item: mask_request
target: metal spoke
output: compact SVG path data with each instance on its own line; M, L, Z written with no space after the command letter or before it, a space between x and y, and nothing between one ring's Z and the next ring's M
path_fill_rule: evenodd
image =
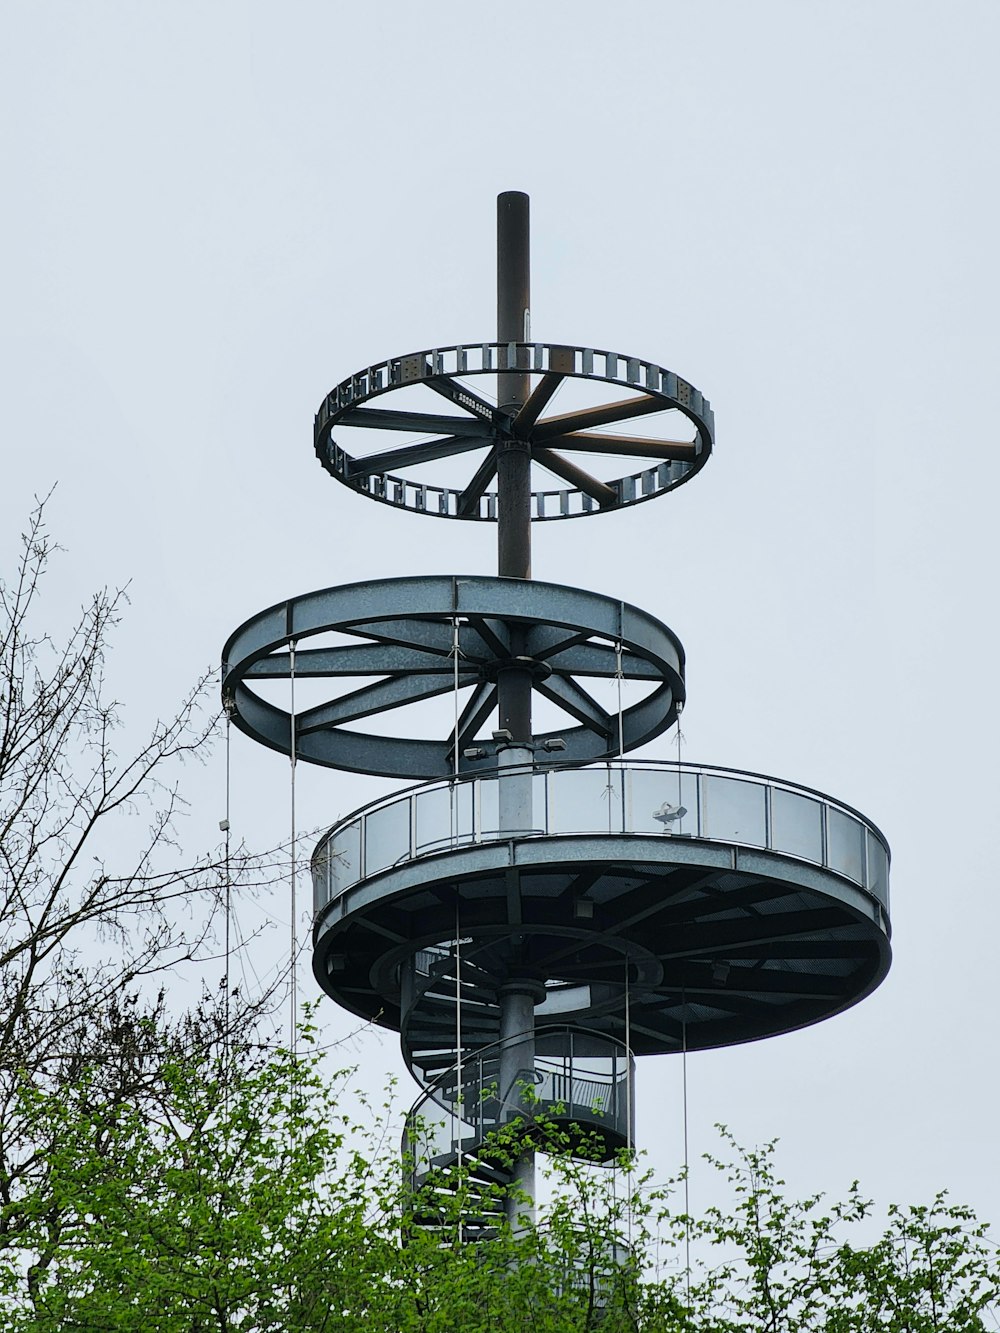
M739 889L719 890L714 888L704 896L698 910L698 921L710 924L721 914L728 915L735 908L743 909L760 917L758 909L762 904L774 901L776 897L787 896L775 890L774 886L765 881L746 885Z
M585 870L573 876L568 885L560 891L557 901L562 904L571 903L577 898L581 896L594 885L603 873L603 868L591 866ZM564 949L560 954L551 956L557 960L568 955Z
M700 995L708 997L711 1004L714 997L769 995L799 998L835 998L844 992L845 977L826 974L797 973L781 969L764 969L750 972L746 969L731 969L725 982L720 982L714 986L706 984L705 975L707 964L672 968L669 986L651 987L652 992L683 989L687 996Z
M719 989L707 990L703 987L694 989L700 995L699 1004L727 1016L751 1015L755 1017L764 1016L773 1011L773 1006L762 1000L756 1002L748 996L737 993L730 995ZM692 993L686 986L679 985L659 987L660 998L653 1004L636 1003L633 1007L635 1011L651 1016L661 1011L665 1005L679 1006L687 1002Z
M520 434L533 426L565 377L563 374L550 372L543 376L514 418L513 427L516 434Z
M860 945L858 938L839 938L835 939L811 939L774 942L764 947L751 944L727 950L727 960L739 959L743 960L755 958L773 960L786 959L796 961L806 961L823 959L834 960L852 960L857 957Z
M421 443L401 446L364 457L351 460L346 469L348 479L385 471L392 468L416 465L466 452L483 446L484 441L482 435L453 436Z
M434 653L401 645L359 644L327 648L297 650L295 654L295 674L297 678L332 676L390 675L414 672L451 672L453 668L447 661ZM291 673L291 659L289 653L275 653L256 662L246 672L247 677L262 679L287 679Z
M495 475L497 466L497 456L495 445L488 452L467 486L458 497L456 511L458 515L465 516L475 511L483 494Z
M411 411L364 408L355 408L347 411L341 416L339 424L353 427L414 432L422 435L433 434L466 434L489 435L492 428L490 424L477 417L473 418Z
M610 734L611 718L590 695L571 680L552 675L548 679L535 681L535 689L551 701L557 704L585 726L605 739Z
M690 909L693 893L698 893L702 886L714 882L715 872L682 872L674 870L665 891L662 879L658 876L646 880L621 898L622 906L630 908L629 912L610 927L610 933L615 934L623 933L635 925L653 916L660 917L658 927L662 928L664 919L669 920L670 909L684 921L690 919Z
M495 424L501 415L495 406L449 376L437 375L422 381L426 386L460 407L464 408L478 418L490 424ZM425 364L425 371L428 376L432 376L432 368Z
M600 481L549 449L536 446L532 448L532 459L597 501L603 507L615 506L618 499L618 493L615 489Z
M458 720L458 736L457 743L459 750L473 740L479 728L496 706L497 690L494 682L481 682L473 692L462 711Z
M540 660L545 660L567 648L586 641L589 637L588 632L572 633L561 626L552 626L541 624L530 627L526 641L526 651L533 657Z
M594 426L609 424L636 417L664 411L667 407L663 400L649 396L640 396L579 410L539 420L532 431L532 438L539 442L567 432L581 430Z
M612 455L625 455L662 461L692 461L697 457L698 441L685 442L662 440L650 437L588 433L584 434L571 432L552 438L550 442L560 448L580 452L588 452Z
M345 632L367 637L381 643L392 643L425 650L449 658L453 650L453 630L450 623L437 620L395 618L382 621L358 621L342 627Z
M297 721L297 733L301 736L439 695L451 689L453 684L439 673L429 674L418 674L377 682L299 714ZM467 674L464 679L460 675L459 686L474 683L476 677Z
M614 678L618 673L618 655L613 646L589 643L569 646L562 650L546 654L546 660L554 673L562 675L581 675L608 678ZM621 658L621 671L624 678L636 680L660 681L663 675L653 664L630 653L623 652Z
M664 1036L672 1038L675 1044L675 1048L679 1050L684 1037L684 1027L680 1020L670 1018L663 1011L657 1011L655 1016L659 1027L653 1028L645 1025L633 1016L630 1026L632 1034L648 1037L658 1044L662 1043Z
M832 907L808 911L793 911L749 917L739 920L728 920L690 925L677 922L674 947L663 955L664 959L690 958L705 954L724 957L727 948L753 942L762 945L785 938L798 935L807 936L821 929L835 927L843 923L843 914L839 908Z
M481 639L485 645L488 653L495 658L502 659L507 657L511 654L510 627L504 622L485 617L480 617L470 622L470 627Z
M766 881L754 881L739 888L730 888L723 892L717 890L714 874L708 873L686 883L683 897L679 896L673 902L665 902L655 889L655 881L643 886L662 927L695 921L710 930L714 918L721 914L731 915L733 911L740 909L747 911L746 921L760 904L773 901L776 895L775 885ZM650 914L645 903L638 914L627 919L616 929L626 927ZM715 947L714 941L705 947L710 949ZM755 914L752 920L761 920L759 914ZM698 896L692 899L691 891L697 892Z

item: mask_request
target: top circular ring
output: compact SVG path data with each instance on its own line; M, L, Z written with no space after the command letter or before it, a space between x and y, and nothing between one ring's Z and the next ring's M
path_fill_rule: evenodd
M638 503L682 485L705 465L714 444L714 417L708 400L688 382L654 363L610 351L559 344L492 342L432 349L390 359L361 370L338 385L325 397L315 417L314 442L319 461L337 480L368 497L396 507L440 517L497 522L497 493L488 489L495 473L498 448L527 447L534 463L569 484L565 489L531 491L532 521L569 518ZM462 382L465 377L513 373L534 377L529 397L515 413L502 410ZM594 428L668 411L695 426L693 440L594 432ZM562 415L542 416L555 391L567 380L613 385L631 391L627 398L580 404ZM367 401L392 392L423 387L448 400L459 413L432 413L419 410L365 407ZM333 437L341 427L408 433L409 442L353 457ZM420 465L465 454L474 455L475 469L463 485L431 484L419 476ZM566 455L579 453L632 460L640 468L605 481L591 474Z

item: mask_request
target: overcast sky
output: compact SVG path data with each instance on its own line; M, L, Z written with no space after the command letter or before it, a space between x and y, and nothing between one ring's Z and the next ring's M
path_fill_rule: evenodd
M241 620L285 596L368 577L495 570L494 530L395 512L352 495L321 471L312 450L312 415L325 392L352 371L395 353L494 336L494 195L524 189L533 201L533 335L647 356L687 377L714 402L718 451L694 483L649 504L578 522L536 526L534 575L626 598L668 622L688 651L687 758L775 774L828 792L868 813L891 841L895 965L881 990L846 1015L789 1037L690 1058L692 1152L713 1147L712 1122L725 1121L746 1142L781 1136L786 1175L796 1186L842 1188L854 1177L883 1198L926 1198L943 1185L997 1219L997 952L1000 894L991 852L997 823L995 654L997 263L998 8L994 3L913 1L462 4L6 3L0 18L3 182L3 561L8 567L31 496L59 482L50 517L64 547L52 602L65 610L97 584L133 582L112 681L136 720L167 711ZM233 832L253 843L287 832L287 763L236 737ZM662 1057L640 1066L638 1136L665 1170L681 1159L678 1062ZM320 827L387 785L322 771L302 776L300 825ZM192 777L191 848L214 836L225 795L218 763ZM402 1066L393 1037L370 1034L359 1049L367 1078ZM327 1004L332 1034L351 1024ZM267 910L288 922L280 896Z

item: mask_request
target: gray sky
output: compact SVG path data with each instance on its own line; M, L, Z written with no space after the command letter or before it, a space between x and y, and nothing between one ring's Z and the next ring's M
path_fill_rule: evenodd
M98 583L133 581L112 682L137 720L168 709L240 620L289 594L369 577L495 570L493 528L401 515L352 495L323 474L312 453L311 417L325 392L352 371L397 352L494 336L494 195L507 188L532 195L534 335L647 356L689 378L714 401L717 454L691 486L631 511L535 529L534 575L624 597L670 623L688 650L687 758L763 771L819 788L864 810L893 844L894 969L880 991L846 1015L796 1035L690 1059L692 1151L713 1147L711 1123L725 1120L745 1142L781 1135L791 1183L842 1188L855 1176L880 1197L925 1198L943 1185L997 1218L997 879L987 859L996 817L993 584L998 472L991 387L997 361L997 7L991 3L850 2L439 5L6 3L2 19L4 484L0 496L6 562L32 495L59 481L51 521L66 548L56 601L67 608ZM236 737L233 830L252 841L287 832L287 764ZM640 1066L638 1134L664 1169L681 1158L678 1062L661 1058ZM320 826L382 791L386 783L321 772L302 776L300 824ZM219 764L192 777L191 847L213 836L224 796ZM362 1049L366 1072L401 1067L393 1038L371 1035ZM327 1005L333 1033L350 1025Z

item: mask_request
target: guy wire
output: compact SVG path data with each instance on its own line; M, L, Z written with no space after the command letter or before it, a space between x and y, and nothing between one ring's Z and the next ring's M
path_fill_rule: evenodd
M290 872L290 1050L294 1061L297 1053L297 861L296 794L295 782L297 757L296 740L295 686L295 654L296 642L293 638L290 643L289 675L290 681L290 800L291 847Z
M615 644L616 662L617 702L618 722L618 751L620 761L624 756L624 739L623 716L622 687L623 676L622 645L620 638Z
M683 1115L684 1183L685 1217L685 1274L687 1303L690 1308L691 1268L690 1255L691 1233L690 1210L689 1146L688 1104L687 1059L687 1031L686 996L682 990L682 999L684 1010L682 1021L682 1081Z
M223 824L224 836L224 937L225 969L224 982L223 1089L224 1097L228 1100L231 1048L230 1018L231 964L231 875L230 846L231 786L231 714L228 700L225 709L226 718L225 737L225 812Z
M625 1038L626 1060L626 1124L628 1163L627 1173L628 1178L627 1225L629 1247L632 1241L632 1213L633 1199L632 1176L632 1067L630 1003L630 963L627 953L625 959Z
M460 896L456 889L455 929L456 989L456 1084L454 1100L453 1135L456 1157L456 1165L460 1165L460 1154L463 1086L462 1029L461 958L461 949ZM461 1209L458 1211L459 1243L463 1241L463 1226ZM456 751L457 749L457 727L456 729Z
M615 676L619 690L619 761L625 757L625 722L621 705L621 683L624 677L624 670L621 664L621 643L625 630L625 605L623 600L619 602L619 633L615 645Z
M453 682L454 716L453 767L455 779L459 776L460 757L459 752L459 724L460 718L459 697L459 621L457 615L453 620Z

